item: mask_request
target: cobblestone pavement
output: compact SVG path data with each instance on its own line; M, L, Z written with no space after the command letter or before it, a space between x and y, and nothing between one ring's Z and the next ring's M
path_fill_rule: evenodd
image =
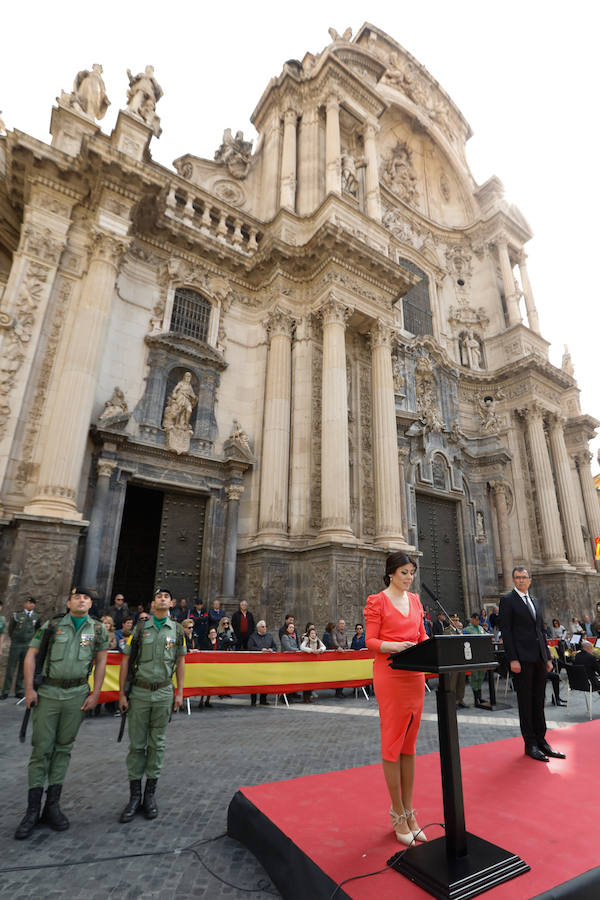
M129 795L125 767L126 741L116 744L119 720L107 714L83 721L63 792L63 807L71 822L70 830L58 834L40 826L26 842L15 842L12 835L26 807L26 765L30 747L17 742L22 712L11 699L0 704L0 749L2 761L0 824L0 897L18 900L42 894L46 900L68 896L74 900L176 898L264 898L279 895L261 866L247 850L225 836L227 807L237 787L374 763L379 761L379 734L376 701L347 691L344 700L335 699L332 691L323 691L313 705L250 707L249 698L213 699L213 708L199 710L197 701L191 703L192 715L177 714L169 727L166 763L157 793L160 815L153 823L138 816L130 825L120 825L117 818ZM509 691L507 709L490 712L473 708L459 711L459 735L463 747L519 735L516 697ZM549 686L546 713L550 729L588 720L583 694L574 695L568 709L551 707ZM435 694L427 694L417 750L420 754L438 751ZM467 703L472 704L471 692L467 686ZM229 887L214 875L231 882Z

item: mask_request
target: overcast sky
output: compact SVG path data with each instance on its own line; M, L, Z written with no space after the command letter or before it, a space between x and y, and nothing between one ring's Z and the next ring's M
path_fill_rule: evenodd
M328 26L356 31L366 20L383 29L417 58L441 84L469 122L474 133L467 146L468 159L478 184L495 174L504 182L508 199L517 204L535 234L528 246L528 266L543 336L551 342L550 361L560 366L564 343L569 345L581 393L582 411L600 418L597 376L599 290L594 270L599 254L597 216L600 205L598 134L598 5L590 0L565 2L459 0L410 3L301 0L297 5L290 2L153 2L38 2L3 9L3 37L0 58L0 105L6 125L47 141L51 107L62 88L70 92L76 71L101 62L111 105L100 127L110 133L119 109L126 105L127 67L136 73L151 63L165 94L157 106L164 132L151 144L155 160L166 166L185 153L212 158L226 126L255 138L249 119L270 78L279 74L284 61L322 50L329 41ZM599 439L594 442L593 471L600 470L595 455Z

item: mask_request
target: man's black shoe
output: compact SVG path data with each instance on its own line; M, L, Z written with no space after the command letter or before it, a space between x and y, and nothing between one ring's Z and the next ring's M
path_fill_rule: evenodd
M24 697L24 693L20 692L16 693L15 694L15 699L23 699Z
M566 755L558 751L553 750L547 742L543 742L540 746L541 751L548 757L551 757L561 759L566 759Z
M458 701L460 702L457 702L457 708L466 709L470 707L462 701Z
M562 706L566 707L568 705L567 702L561 699L559 699L555 701L557 706Z
M533 759L539 761L548 762L549 760L545 754L539 747L534 745L534 746L525 749L525 754L529 756Z
M0 694L0 700L4 700L8 698L8 693L4 692L5 693Z

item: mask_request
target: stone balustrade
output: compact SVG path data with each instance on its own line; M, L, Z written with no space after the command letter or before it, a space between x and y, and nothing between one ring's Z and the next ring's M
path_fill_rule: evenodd
M176 220L248 254L253 254L257 249L263 233L247 217L206 193L195 189L193 191L172 185L166 199L165 215Z

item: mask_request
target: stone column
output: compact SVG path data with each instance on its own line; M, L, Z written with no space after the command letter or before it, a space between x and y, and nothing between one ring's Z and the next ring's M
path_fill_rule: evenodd
M585 450L579 453L575 456L580 481L582 494L592 549L595 550L595 538L600 536L600 507L590 467L590 462L593 456L589 451ZM596 562L596 568L600 571L600 564Z
M280 206L295 212L296 197L297 135L297 111L290 108L284 113L284 123L283 144L281 166Z
M521 411L526 424L530 447L532 472L534 476L540 520L543 556L548 565L565 565L566 562L561 529L560 517L554 487L553 476L544 432L543 409L533 402L528 408Z
M328 540L345 541L352 539L350 508L347 390L345 343L345 324L349 309L331 294L321 308L323 327L321 454L321 535Z
M280 171L280 156L282 137L282 128L279 114L276 109L271 115L264 130L264 143L260 200L263 214L262 219L269 220L276 214L280 197L279 181ZM205 209L208 218L208 205ZM206 224L210 225L210 218Z
M407 541L408 539L408 517L406 489L406 476L405 471L406 463L409 457L409 448L405 447L398 447L398 454L399 475L400 493L401 515L401 531Z
M297 320L292 351L292 381L293 385L290 488L289 525L290 535L300 536L308 533L310 526L311 450L312 434L312 323L309 315Z
M86 535L85 552L81 580L86 586L96 589L101 546L102 534L105 518L111 475L116 466L116 461L100 458L97 463L97 481L92 511L90 517L90 524Z
M291 343L293 320L286 312L276 308L269 317L268 324L270 343L267 364L259 510L259 530L261 538L280 539L287 535L291 391Z
M529 327L539 335L540 331L538 315L532 290L526 265L527 255L523 252L519 259L519 268L522 288L526 307Z
M496 512L502 569L503 583L506 590L512 587L513 582L512 580L513 558L510 531L508 524L508 512L506 496L506 483L502 481L497 480L489 482L494 499Z
M341 151L339 113L340 107L338 97L332 94L328 97L326 107L326 193L341 194Z
M299 215L307 215L313 212L321 201L319 155L319 111L317 105L307 105L303 110L299 130L298 169L297 210Z
M59 374L54 404L50 417L43 457L41 461L37 493L25 510L28 514L78 520L83 517L77 510L76 502L91 417L98 372L105 347L106 333L119 263L126 246L125 241L97 230L94 236L92 254L75 321L68 342L64 368Z
M223 598L233 598L235 591L235 582L237 551L238 529L239 503L244 487L239 484L231 484L226 487L227 503L226 512L225 535L222 587L221 591Z
M401 530L401 511L396 420L391 351L391 327L378 320L371 329L370 336L372 367L372 409L375 511L375 542L390 547L399 547L405 545Z
M375 138L379 127L374 122L369 122L365 125L364 132L364 146L366 163L365 184L366 211L367 215L376 220L381 222L381 209L379 185L378 158Z
M567 556L570 563L577 566L586 565L586 557L581 526L572 488L573 483L569 459L564 438L564 426L566 419L552 414L549 419L549 430L550 446L554 464L557 491L567 547Z
M522 320L519 305L519 299L515 290L515 285L512 266L510 260L507 239L501 236L497 241L497 246L502 279L508 315L508 322L509 326L519 324Z

